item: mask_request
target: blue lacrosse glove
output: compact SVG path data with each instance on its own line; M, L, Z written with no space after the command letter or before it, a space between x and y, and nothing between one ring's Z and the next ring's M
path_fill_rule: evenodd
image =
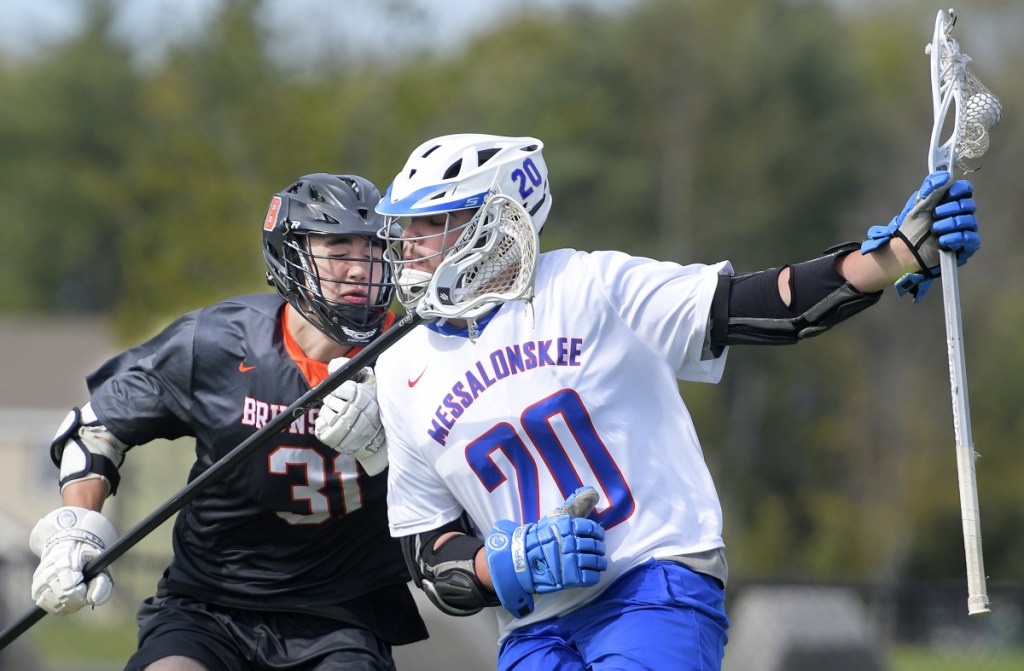
M975 217L976 205L973 199L973 187L967 179L950 182L950 174L945 171L938 171L925 178L920 190L911 196L902 211L886 226L873 226L868 231L868 239L861 244L861 253L866 254L886 244L894 237L902 238L911 250L922 270L906 275L896 282L898 294L912 293L915 304L924 298L934 279L940 276L939 249L956 252L958 266L963 265L980 246L977 222Z
M601 572L607 568L603 528L596 522L587 518L600 498L594 487L580 487L564 503L549 515L536 522L520 525L508 520L499 520L488 534L485 542L487 562L496 593L503 606L517 618L525 617L534 611L533 594L543 594L571 588L593 586L599 581Z

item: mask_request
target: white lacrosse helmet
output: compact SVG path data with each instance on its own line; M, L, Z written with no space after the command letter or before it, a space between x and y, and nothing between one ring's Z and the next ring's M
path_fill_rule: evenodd
M473 320L501 301L530 299L536 262L537 238L552 204L546 165L542 155L543 143L537 138L471 134L441 136L421 144L412 154L375 209L386 217L387 225L379 234L391 244L385 255L394 268L399 299L407 308L416 307L442 317ZM439 234L445 242L437 255L443 257L433 275L407 266L422 259L402 259L402 242L413 238L394 238L394 223L413 217L429 217L461 210L476 210L474 218L457 229L446 225Z
M456 134L438 137L423 143L413 152L376 207L377 212L392 217L426 216L457 210L481 207L490 194L502 194L521 205L531 217L536 231L541 232L551 206L551 196L547 169L542 154L543 142L533 137L510 137L480 134Z

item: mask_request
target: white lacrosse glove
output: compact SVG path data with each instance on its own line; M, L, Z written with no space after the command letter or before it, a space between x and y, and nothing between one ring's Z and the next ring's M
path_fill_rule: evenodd
M117 534L112 524L101 513L83 508L70 506L56 509L45 516L35 525L30 536L30 548L41 559L33 577L31 593L33 601L48 613L60 615L73 613L88 605L96 607L110 600L113 584L109 571L104 571L85 584L82 570L87 562L98 555L117 540Z
M345 382L323 399L323 403L315 423L315 436L324 444L341 453L355 457L369 475L378 475L388 466L386 440L380 417L380 412L376 397L376 378L371 368L365 366L354 379ZM338 357L328 364L329 373L333 372L349 360L345 357Z

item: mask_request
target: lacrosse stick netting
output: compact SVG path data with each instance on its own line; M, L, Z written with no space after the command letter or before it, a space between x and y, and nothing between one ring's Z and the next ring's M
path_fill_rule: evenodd
M965 172L973 171L964 160L980 158L989 147L989 131L999 122L1002 111L999 101L967 68L971 59L961 51L951 34L956 21L954 10L938 12L933 39L925 51L930 57L934 117L928 159L929 172L946 169L952 176L956 167ZM956 259L953 252L941 251L940 260L957 459L957 464L968 590L968 611L971 616L990 613L982 550L978 494L975 469L975 454L971 429ZM949 136L944 142L940 139L952 108L953 117Z
M977 78L968 68L971 58L960 51L959 45L951 35L956 21L955 12L951 9L938 12L933 40L924 49L931 59L931 78L934 116L928 163L930 171L945 169L952 172L955 166L966 172L974 170L964 160L980 158L987 150L989 145L989 131L1000 122L1002 110L1000 102ZM954 113L953 126L945 143L940 140L951 107Z

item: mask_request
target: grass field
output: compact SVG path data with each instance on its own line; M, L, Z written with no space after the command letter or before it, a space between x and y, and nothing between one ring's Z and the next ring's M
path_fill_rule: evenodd
M134 618L101 619L88 612L81 612L68 617L46 617L28 632L35 644L37 653L50 669L70 668L72 663L84 663L96 665L107 665L112 669L121 669L136 647L136 626Z
M69 669L78 664L99 668L120 668L135 649L135 624L133 619L99 619L88 613L81 613L72 618L47 617L26 634L36 643L38 653L50 669ZM998 649L985 649L921 646L893 646L889 648L887 671L1021 671L1024 667L1024 648Z
M889 659L890 671L1019 671L1024 669L1024 648L1005 649L941 648L918 646L894 646L890 651Z

